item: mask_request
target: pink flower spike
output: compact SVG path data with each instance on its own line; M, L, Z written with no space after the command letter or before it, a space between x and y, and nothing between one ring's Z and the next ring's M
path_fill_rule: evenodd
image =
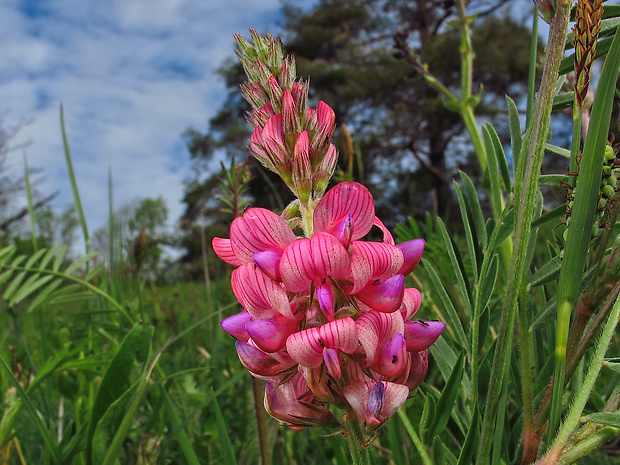
M395 245L403 252L404 260L404 264L398 273L406 276L412 272L418 264L421 258L425 245L425 240L421 239L416 239Z
M307 203L312 193L312 172L310 162L309 147L308 132L302 131L297 138L294 149L293 176L293 184L296 190L296 192L302 204Z
M294 366L294 363L290 364L286 364L279 361L257 348L254 347L247 343L241 341L237 341L236 344L237 353L242 364L253 374L260 377L273 377Z
M399 274L382 282L376 281L369 284L360 291L355 294L356 298L373 309L380 312L389 313L393 312L401 307L404 293L404 276Z
M438 321L411 321L405 323L405 337L407 345L407 350L411 352L418 352L429 348L438 338L445 328L445 323Z
M238 266L242 264L241 260L238 259L234 252L232 248L230 239L225 239L214 237L212 243L213 249L218 256L224 261L229 264L234 266Z
M267 353L273 353L285 348L287 337L298 329L299 323L297 320L291 320L279 315L275 315L274 317L266 319L254 320L248 321L246 325L247 332L257 347Z
M373 225L375 211L373 198L367 188L358 183L354 183L342 182L327 192L323 198L318 203L314 213L313 223L315 232L327 232L331 233L336 230L342 221L349 215L352 219L354 224L352 236L352 240L356 240L361 238L369 232Z
M316 286L316 295L319 305L320 310L323 312L328 321L333 321L335 313L335 299L334 292L332 288L332 284L329 279L325 279L324 281Z
M252 256L254 261L261 271L275 281L280 282L281 280L279 266L283 251L281 248L273 248L265 251L254 253Z
M403 333L397 333L391 341L384 347L376 361L369 367L374 371L388 378L393 380L405 374L404 370L408 369L407 365L409 360L407 353L407 347Z
M323 359L329 373L334 379L339 380L342 376L341 366L339 356L339 352L337 349L333 349L325 348L323 351Z
M234 337L242 341L247 342L250 337L246 329L246 323L251 320L251 315L247 311L243 311L239 313L226 318L220 322L220 326L226 331Z

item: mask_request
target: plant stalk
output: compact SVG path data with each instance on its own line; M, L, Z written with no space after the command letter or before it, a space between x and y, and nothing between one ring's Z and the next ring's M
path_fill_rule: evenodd
M543 157L559 66L563 56L570 14L570 0L559 0L552 27L552 31L533 124L528 128L520 157L527 157L523 180L517 180L517 185L523 185L517 210L514 246L508 275L512 278L508 282L502 313L483 421L477 465L489 465L491 448L498 410L504 406L500 404L502 385L510 360L516 315L518 308L518 298L523 284L527 249Z

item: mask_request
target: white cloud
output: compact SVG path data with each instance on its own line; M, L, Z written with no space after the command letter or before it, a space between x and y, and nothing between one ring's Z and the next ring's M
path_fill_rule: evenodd
M205 128L224 98L224 86L214 73L224 58L233 56L233 32L245 33L251 26L260 31L275 30L281 6L280 0L229 0L225 2L193 0L114 0L103 2L76 0L21 1L6 0L0 8L0 111L9 111L8 123L30 117L33 122L22 130L16 143L30 139L34 142L27 149L29 164L44 169L47 182L41 187L45 191L61 191L56 203L60 208L73 202L64 160L59 120L59 105L64 104L66 128L83 203L91 230L104 224L107 213L107 173L110 166L113 174L115 204L119 206L136 198L164 196L171 211L171 220L176 221L181 213L182 180L189 175L187 157L180 135L188 127Z

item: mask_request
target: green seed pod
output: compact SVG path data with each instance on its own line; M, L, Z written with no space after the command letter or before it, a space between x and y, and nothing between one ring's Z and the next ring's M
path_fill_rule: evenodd
M609 161L615 159L616 157L614 151L612 147L608 145L605 146L605 151L604 155L605 161Z
M612 170L610 166L603 166L603 172L604 176L610 176L612 174Z
M610 186L614 188L617 186L618 182L616 177L614 176L609 176L605 179L607 179L607 184Z
M614 195L615 189L610 185L605 185L602 189L603 195L608 198L610 198Z

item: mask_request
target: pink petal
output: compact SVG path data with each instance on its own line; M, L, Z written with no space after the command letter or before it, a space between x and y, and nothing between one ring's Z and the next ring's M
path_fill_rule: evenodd
M421 305L422 299L421 293L417 289L413 288L406 288L404 292L403 302L400 308L401 313L404 321L409 321L415 314Z
M358 346L358 342L357 327L354 320L350 317L335 320L324 325L319 330L319 336L322 344L326 347L339 349L346 353L350 354L354 353Z
M324 197L320 200L315 210L313 222L315 232L331 232L350 214L354 224L352 239L356 240L361 238L369 232L373 224L375 211L373 198L367 188L358 183L354 183L342 182L327 192Z
M395 379L402 375L403 373L408 367L409 358L407 352L407 345L404 337L402 333L398 333L394 337L383 349L375 361L370 367L372 370L390 379Z
M425 377L428 369L428 352L429 351L425 350L420 352L410 352L411 358L411 366L409 376L407 380L406 384L410 391L412 391L418 387L421 384Z
M226 331L234 337L240 340L247 342L250 337L246 329L246 323L250 321L251 315L247 311L243 311L239 313L226 318L220 322L220 326Z
M383 233L383 242L392 245L396 244L390 232L385 226L381 220L377 217L375 217L373 224L373 225L378 227Z
M329 321L333 321L335 312L335 298L333 288L330 280L327 279L322 283L316 286L316 296L319 303L319 307L327 319Z
M339 352L337 349L333 349L325 348L323 351L323 358L328 371L331 376L336 380L341 379L342 375L341 366L339 356Z
M236 344L237 353L241 362L252 374L264 377L272 377L294 366L294 364L285 364L271 357L271 356L247 343L241 341L237 341Z
M232 248L230 239L225 239L214 237L212 241L212 245L213 249L218 256L224 261L229 264L234 266L238 266L242 264L242 261L238 259L234 252Z
M342 243L344 247L348 250L351 242L353 231L354 224L352 219L350 215L346 215L345 219L334 227L332 234Z
M326 139L329 139L332 135L334 130L335 120L335 113L331 107L324 102L320 101L317 106L317 122L319 130Z
M280 264L280 273L284 286L292 292L299 292L308 290L315 275L314 271L311 265L311 250L310 239L302 238L293 242L287 247L283 253Z
M276 160L283 165L286 161L286 150L285 137L283 125L283 117L281 114L277 114L269 118L261 133L261 136L265 150L270 153L274 160Z
M322 364L323 360L322 354L323 350L323 346L320 341L319 328L316 327L291 334L287 340L286 345L289 356L303 367L316 368Z
M350 257L343 245L332 234L322 233L312 235L311 242L312 263L314 269L315 277L321 278L329 276L336 278L342 278L348 276L351 270L351 266Z
M438 321L412 321L405 323L405 338L407 342L407 350L409 351L416 352L428 349L438 338L445 328L445 323Z
M312 426L328 426L337 423L331 412L320 404L313 396L307 395L300 399L301 392L299 378L304 382L300 374L296 374L295 376L285 383L280 383L269 381L266 384L264 405L267 412L273 417L287 424L301 427ZM304 391L309 391L306 385Z
M382 312L388 313L393 312L401 306L404 293L404 276L399 274L382 282L376 281L372 282L355 294L356 298L373 309Z
M369 380L369 382L362 382L347 386L343 389L343 393L348 402L354 410L359 419L368 426L377 426L383 423L401 407L407 399L409 392L407 386L390 382L383 382L383 389L375 387L379 384ZM372 391L375 398L371 400L371 393ZM376 397L378 396L382 397L380 402ZM374 411L369 410L370 406Z
M357 329L354 321L350 316L346 318L332 321L318 328L315 327L292 334L287 340L286 344L288 353L290 357L302 366L310 368L315 368L321 365L323 361L323 348L339 349L346 353L352 354L357 349Z
M370 280L384 280L395 275L402 266L403 260L402 252L396 247L385 243L358 241L354 241L351 256L351 269L354 286L350 293L355 294L367 285Z
M298 329L299 323L297 320L290 320L280 315L275 315L274 317L266 319L248 321L246 325L247 332L257 347L265 352L270 353L277 352L285 347L288 336Z
M416 239L395 245L402 251L404 258L404 262L402 268L397 272L406 276L412 272L418 264L421 258L425 244L425 240L421 239Z
M393 339L396 334L404 332L404 324L401 316L399 312L386 313L371 311L360 316L356 321L358 337L360 343L366 355L368 365L372 365L378 352Z
M248 263L233 271L231 278L232 289L237 299L248 311L254 319L268 318L273 316L278 313L290 319L295 319L291 307L286 291L282 286L271 279L261 271L255 267L253 263Z
M285 247L296 239L295 235L282 217L266 209L260 208L250 208L244 213L243 217L239 217L234 220L231 226L231 247L235 254L243 264L252 260L252 256L254 253L280 247Z
M265 251L254 253L252 256L254 261L261 271L275 281L281 281L281 278L279 269L280 261L282 256L283 250L282 248L273 248Z

